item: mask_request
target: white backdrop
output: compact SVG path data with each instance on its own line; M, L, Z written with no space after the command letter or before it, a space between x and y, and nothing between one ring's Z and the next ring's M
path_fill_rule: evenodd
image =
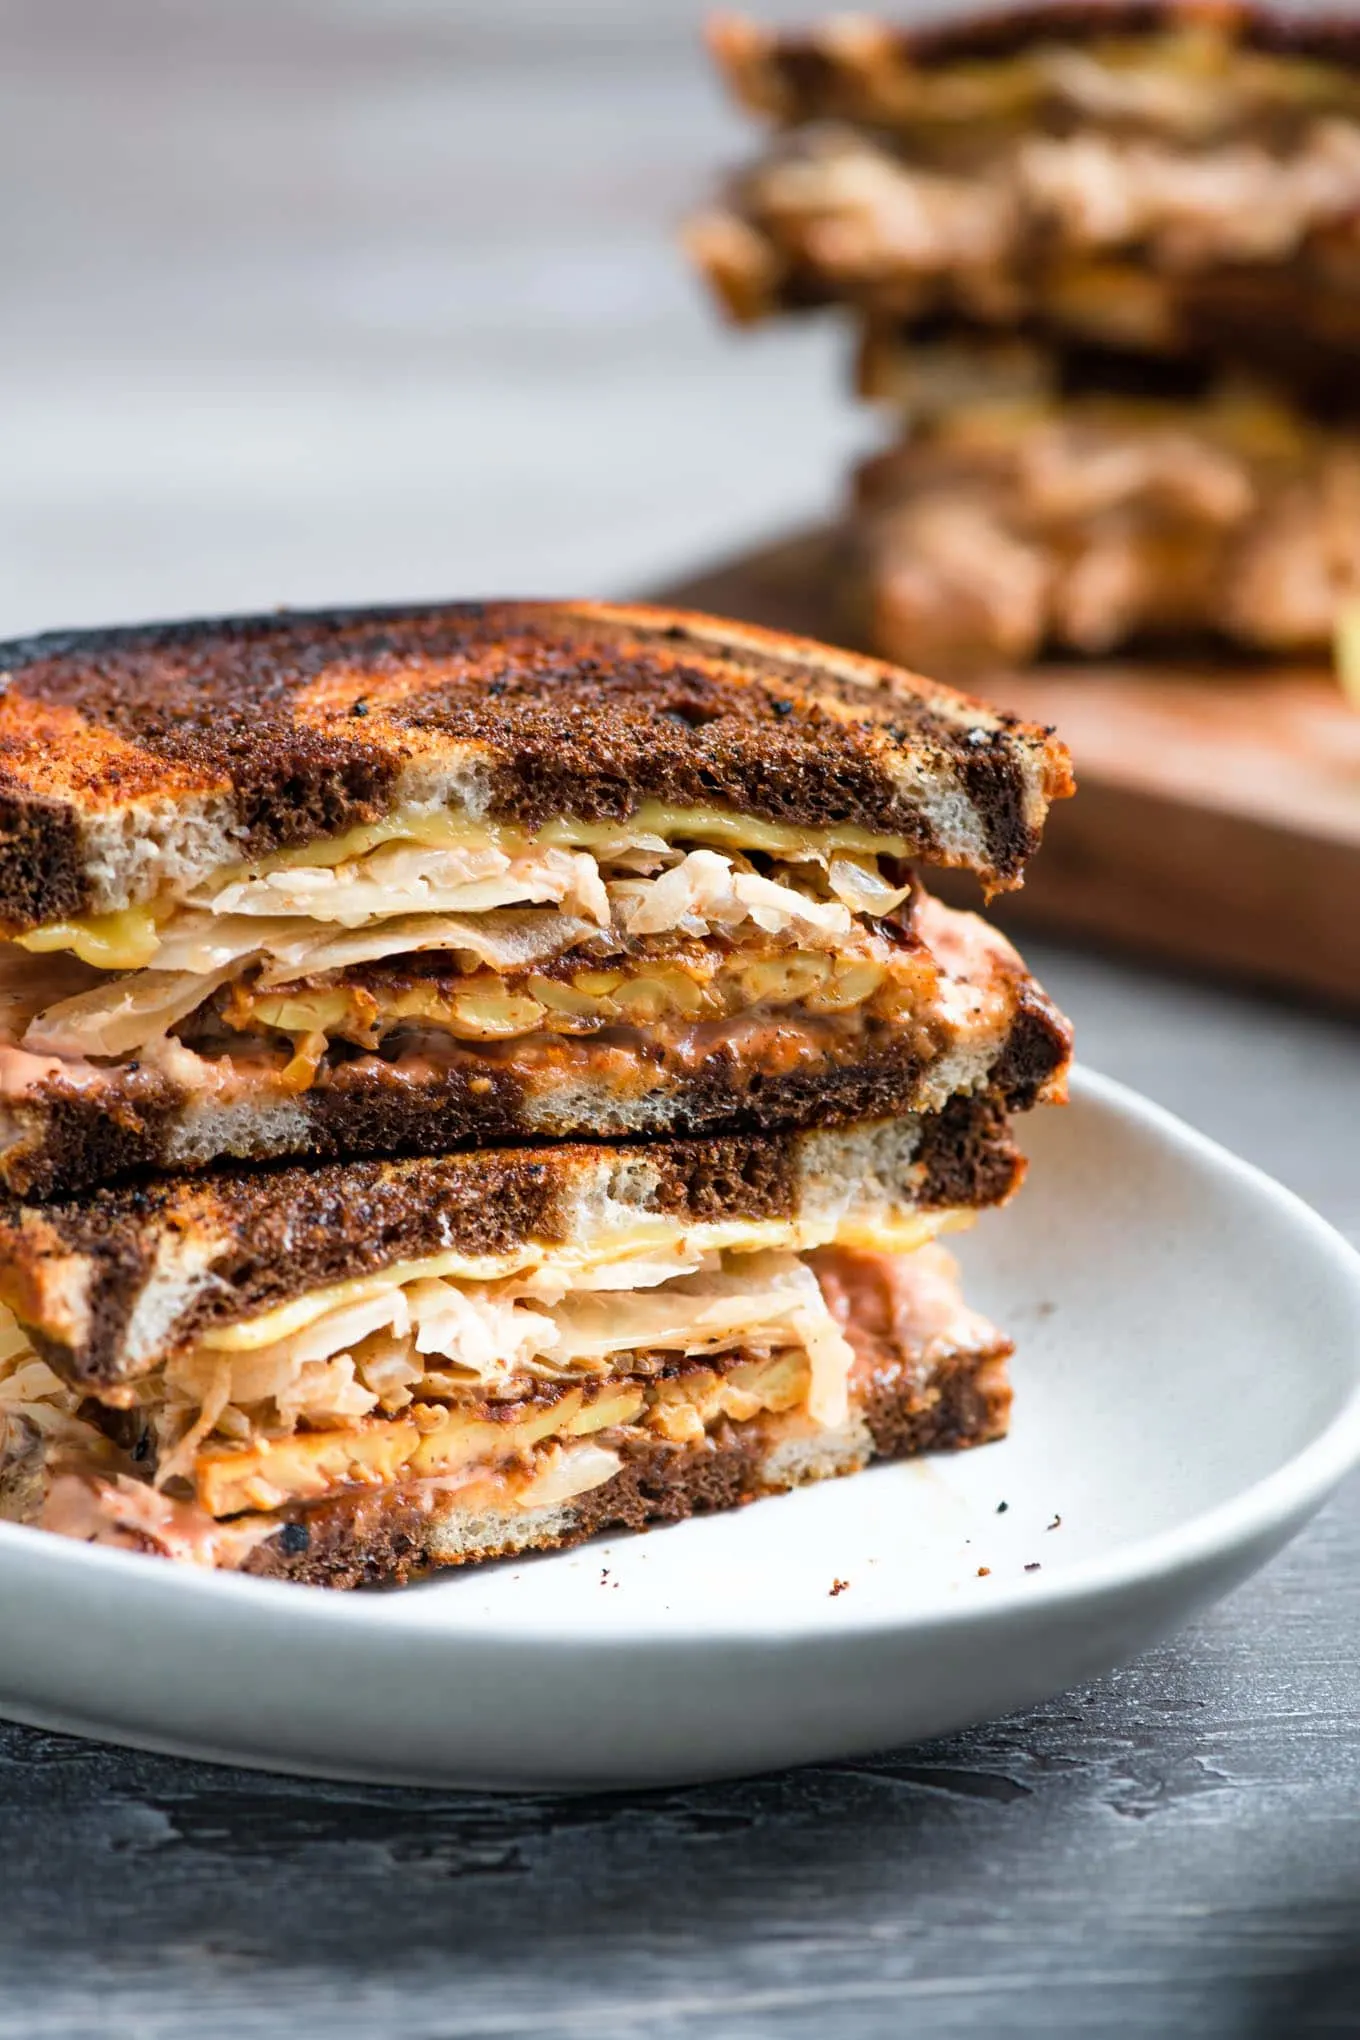
M743 338L721 329L675 247L675 222L755 136L721 101L700 43L701 6L683 0L174 0L0 0L0 632L206 610L417 595L628 591L828 505L849 450L874 432L845 397L844 340L823 324Z

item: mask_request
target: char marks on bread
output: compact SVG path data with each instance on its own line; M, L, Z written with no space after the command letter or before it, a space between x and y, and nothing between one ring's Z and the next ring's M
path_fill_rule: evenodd
M116 912L171 882L187 888L220 868L376 822L400 807L425 804L481 822L534 826L568 814L592 822L624 818L647 800L677 808L720 807L800 829L844 824L904 841L913 858L973 868L991 885L1016 883L1051 799L1071 790L1067 755L1048 733L881 664L776 633L667 610L590 604L509 603L290 614L53 635L0 647L0 917L13 933L76 914Z

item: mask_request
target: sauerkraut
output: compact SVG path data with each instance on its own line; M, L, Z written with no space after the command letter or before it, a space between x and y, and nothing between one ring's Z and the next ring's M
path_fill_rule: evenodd
M195 1452L211 1431L240 1441L260 1431L286 1436L299 1426L338 1426L379 1411L392 1416L419 1400L458 1398L473 1389L522 1392L525 1384L607 1376L619 1354L705 1355L749 1344L797 1347L812 1363L808 1411L821 1424L843 1422L850 1350L831 1318L816 1279L797 1254L777 1250L737 1256L709 1255L693 1270L676 1275L676 1262L643 1261L585 1273L578 1279L540 1274L491 1285L425 1278L342 1305L274 1343L239 1351L199 1348L172 1359L139 1390L158 1432L158 1481L189 1472Z
M668 852L669 869L604 876L594 854L548 848L515 855L492 846L438 850L406 844L387 844L337 867L297 866L232 881L213 894L204 889L155 924L153 961L144 969L117 975L60 955L38 962L17 950L37 978L68 994L47 1005L27 994L10 1007L15 1034L29 1053L74 1058L114 1058L146 1051L207 1000L217 987L253 969L255 987L266 988L423 950L450 951L463 969L507 973L607 936L612 940L661 935L699 938L748 926L830 951L850 940L857 915L888 915L904 902L910 889L884 879L871 859L832 855L825 873L825 898L814 889L821 867L780 867L777 879L750 867L749 860L706 849ZM661 853L634 850L625 862L657 865ZM16 963L9 975L22 986L24 970Z

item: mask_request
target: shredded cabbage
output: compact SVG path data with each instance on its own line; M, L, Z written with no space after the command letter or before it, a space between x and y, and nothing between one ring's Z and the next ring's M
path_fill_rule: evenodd
M895 910L908 896L911 886L893 887L869 861L839 855L832 857L828 871L829 887L852 914L882 918Z
M356 929L382 917L413 912L475 913L519 903L551 901L569 906L603 927L609 925L609 903L596 859L586 852L542 848L515 857L495 847L443 849L394 842L335 868L298 866L236 881L211 894L202 888L189 899L217 915L244 915L274 918L297 916Z
M149 968L102 984L46 1009L27 1028L21 1044L28 1051L73 1057L118 1056L134 1052L195 1010L229 976L230 965L204 976Z
M843 903L818 901L807 894L751 871L735 870L731 859L710 849L689 852L677 865L656 879L617 881L612 889L625 930L634 936L679 930L702 936L712 925L729 926L749 919L771 934L810 928L828 935L847 936L852 928L850 911Z
M159 1479L185 1471L204 1435L203 1413L228 1435L244 1435L231 1413L242 1412L271 1432L290 1432L303 1422L328 1427L381 1410L388 1415L408 1406L420 1385L498 1389L525 1377L556 1381L607 1374L621 1352L669 1352L693 1357L725 1351L749 1341L805 1349L813 1368L809 1408L819 1423L843 1422L851 1350L828 1311L815 1275L795 1253L774 1250L730 1257L710 1256L703 1268L661 1273L655 1260L632 1264L637 1289L625 1290L626 1270L613 1270L614 1288L601 1291L590 1277L546 1301L530 1277L483 1285L427 1277L341 1306L274 1344L228 1353L201 1348L171 1359L146 1392L155 1397L155 1416L162 1442Z
M198 889L156 923L150 967L125 973L102 972L60 953L41 960L12 945L0 946L0 1033L29 1051L75 1059L148 1053L219 986L254 964L264 989L390 957L436 949L454 952L463 967L508 974L579 946L606 929L627 937L674 934L700 939L745 924L816 947L837 948L853 933L856 915L882 916L900 904L909 889L890 885L866 859L832 856L824 875L830 898L764 873L709 848L680 853L656 838L621 847L606 876L592 852L545 847L514 854L493 846L439 849L405 842L387 843L338 867L291 866Z

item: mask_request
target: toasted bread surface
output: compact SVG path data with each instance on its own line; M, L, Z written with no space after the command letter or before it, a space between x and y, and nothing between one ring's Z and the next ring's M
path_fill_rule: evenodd
M708 1224L756 1228L770 1221L808 1221L826 1209L861 1211L873 1218L1000 1202L1018 1185L1023 1168L998 1099L956 1099L942 1114L911 1115L798 1134L737 1136L644 1145L577 1145L475 1152L424 1160L337 1163L163 1179L46 1207L0 1202L0 1294L53 1365L73 1380L107 1383L148 1369L190 1342L301 1297L394 1267L452 1254L485 1263L591 1253L619 1246L638 1224L661 1219L665 1239Z
M52 635L0 646L0 924L11 934L76 914L112 912L235 862L342 833L416 802L477 821L533 827L565 815L598 822L626 817L645 802L734 812L799 829L849 826L899 840L910 857L973 868L992 886L1014 884L1038 840L1048 802L1072 790L1068 758L1050 733L884 664L775 632L644 606L513 602L270 615Z

